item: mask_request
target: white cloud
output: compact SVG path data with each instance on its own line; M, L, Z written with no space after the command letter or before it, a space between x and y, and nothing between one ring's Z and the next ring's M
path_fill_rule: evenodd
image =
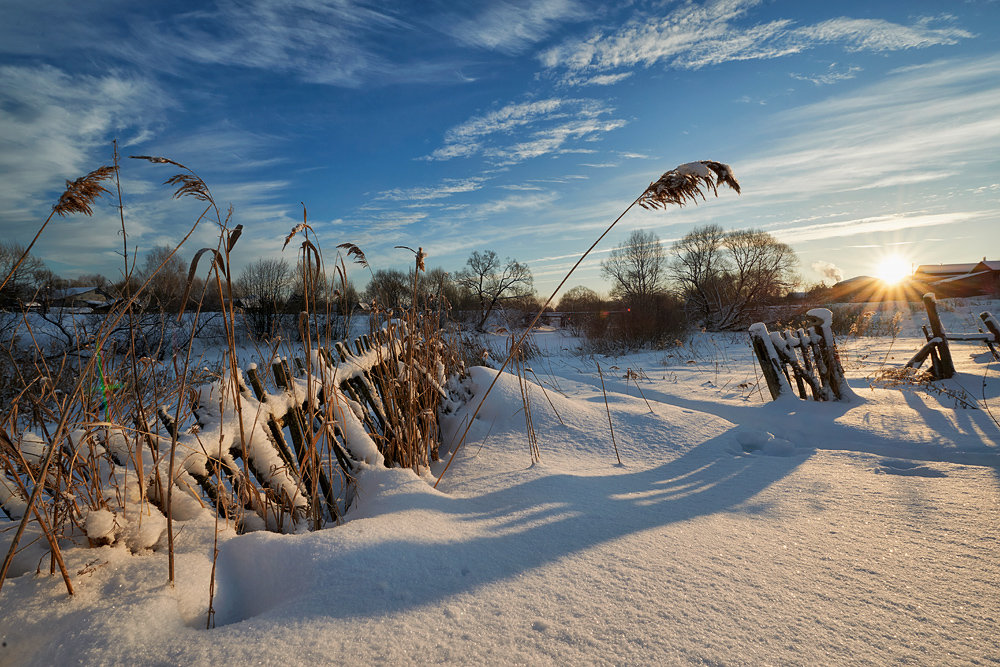
M560 22L580 17L583 9L573 0L537 0L533 2L522 0L493 0L483 10L468 18L458 18L452 15L445 16L440 19L440 29L451 35L461 44L509 53L518 53L547 36Z
M0 213L9 223L31 220L56 189L61 189L64 180L77 178L100 166L111 162L111 140L117 135L142 135L148 123L154 122L169 103L156 85L143 77L112 72L103 76L73 76L53 67L2 66L0 72L4 85L0 90L0 142L4 147L0 154L0 172L5 174L0 186Z
M772 233L782 241L791 244L842 237L853 237L866 234L893 232L913 228L967 223L984 218L989 213L972 211L957 211L948 213L928 214L920 212L910 212L877 216L777 230Z
M612 74L601 74L590 77L577 80L573 82L579 85L612 85L632 76L633 72L620 72Z
M924 18L917 21L914 25L906 26L879 19L856 19L841 17L821 22L815 25L796 28L791 34L791 39L805 44L822 43L842 43L850 51L860 51L865 50L877 52L921 48L944 44L954 44L960 39L972 38L973 34L965 30L951 26L933 28L934 19ZM948 21L945 17L939 21Z
M815 272L835 282L840 282L843 278L843 271L833 263L820 260L822 261L816 261L811 264L811 269Z
M500 165L508 165L548 154L594 151L569 145L574 140L591 141L599 139L602 135L625 125L625 120L606 118L615 110L596 100L551 98L532 102L512 103L489 113L473 117L446 132L444 145L423 159L430 160L446 160L458 156L484 155Z
M479 205L475 207L475 214L484 216L507 212L513 210L532 209L536 209L547 206L559 197L554 193L543 193L545 194L518 196L513 196Z
M399 57L399 46L422 38L430 28L416 19L375 3L362 0L219 0L192 11L175 11L169 18L157 20L139 15L132 17L128 34L97 42L99 48L144 67L180 73L189 62L250 68L291 74L302 81L348 87L358 87L372 83L469 80L461 74L462 63L449 57L414 57L405 47L406 57ZM94 31L97 19L90 15L85 23Z
M836 67L836 63L832 63L829 67L827 71L816 74L802 74L792 73L790 76L795 79L811 82L816 85L829 85L854 78L858 72L862 71L862 67L852 66L838 71Z
M950 17L920 19L908 26L880 19L835 18L812 25L799 26L787 19L756 23L744 20L750 9L760 4L760 0L720 0L703 4L686 3L661 16L639 15L623 27L613 32L596 34L585 40L571 40L542 52L539 58L545 68L566 70L564 80L571 84L589 83L597 76L617 76L639 67L648 67L660 63L672 68L695 69L728 61L770 59L801 52L822 44L840 45L849 51L884 51L908 49L955 43L974 36L970 32L950 24Z
M507 190L518 191L541 191L544 189L536 185L524 184L511 184L507 185L501 185L497 187Z
M921 183L944 182L958 173L968 173L969 165L991 163L1000 143L1000 56L960 61L943 61L894 74L874 85L775 115L773 125L781 131L769 152L736 165L749 195L759 201L808 197L821 193L829 194L892 188L913 188Z
M482 188L485 178L481 177L473 177L462 179L446 179L436 186L425 187L397 188L381 192L376 196L374 200L407 201L424 201L445 198L458 194L473 192Z

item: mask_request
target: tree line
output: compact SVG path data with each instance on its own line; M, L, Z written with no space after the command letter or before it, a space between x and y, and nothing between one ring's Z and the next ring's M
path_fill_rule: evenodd
M608 298L585 286L576 286L562 295L555 310L578 314L613 312L617 317L603 317L603 328L629 329L642 343L669 336L692 324L716 331L742 327L761 309L780 300L797 283L795 251L762 230L725 230L714 224L695 229L667 246L652 231L635 230L601 262L601 274L611 285ZM448 272L439 267L414 275L414 270L382 269L371 271L367 285L360 290L341 272L338 280L321 272L304 284L302 268L283 259L261 258L245 266L235 278L233 295L247 315L256 334L270 333L281 314L303 311L347 313L357 308L408 309L414 307L447 310L483 328L498 311L530 312L541 306L528 265L488 249L473 251L460 271ZM135 288L155 272L156 278L147 289L146 309L172 313L190 305L181 303L186 296L207 310L220 309L218 294L196 278L189 289L187 263L168 246L157 246L147 253L143 262L129 278L116 283L97 273L65 281L49 271L41 260L29 255L0 294L0 305L7 309L38 303L43 296L73 286L99 287L118 295ZM0 245L0 267L6 273L23 253L23 247L8 241Z

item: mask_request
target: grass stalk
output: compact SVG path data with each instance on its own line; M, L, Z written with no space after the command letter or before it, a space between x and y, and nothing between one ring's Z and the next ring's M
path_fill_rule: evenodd
M573 273L628 212L637 204L648 209L665 209L668 204L682 206L689 202L697 203L698 196L704 200L709 190L717 196L718 186L723 184L740 193L740 187L728 165L712 161L701 161L681 165L663 174L660 179L652 183L631 203L619 215L577 260L538 311L513 346L499 368L494 378L483 394L458 441L452 448L449 460L434 484L436 488L454 460L457 453L464 443L475 419L499 378L513 357L518 353L523 342Z
M599 363L595 360L596 365L598 370L601 382L602 390L608 418L610 432L614 447L618 464L622 466L622 463L617 445L616 439L614 433L613 424L607 397L603 373Z

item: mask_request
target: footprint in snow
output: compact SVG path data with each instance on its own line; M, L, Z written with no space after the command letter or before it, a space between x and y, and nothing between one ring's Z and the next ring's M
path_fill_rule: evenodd
M747 429L736 432L735 437L743 452L750 453L758 453L770 456L786 457L796 455L799 451L795 444L785 438L779 438L768 432L754 429Z
M948 476L945 471L926 465L911 461L896 459L882 459L874 471L879 474L890 474L904 476L914 476L930 478L938 478Z

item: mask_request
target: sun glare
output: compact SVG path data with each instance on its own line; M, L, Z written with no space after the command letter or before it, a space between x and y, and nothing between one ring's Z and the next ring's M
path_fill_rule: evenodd
M911 273L910 263L898 255L885 256L880 262L877 271L877 277L883 281L890 284L896 284L908 277Z

